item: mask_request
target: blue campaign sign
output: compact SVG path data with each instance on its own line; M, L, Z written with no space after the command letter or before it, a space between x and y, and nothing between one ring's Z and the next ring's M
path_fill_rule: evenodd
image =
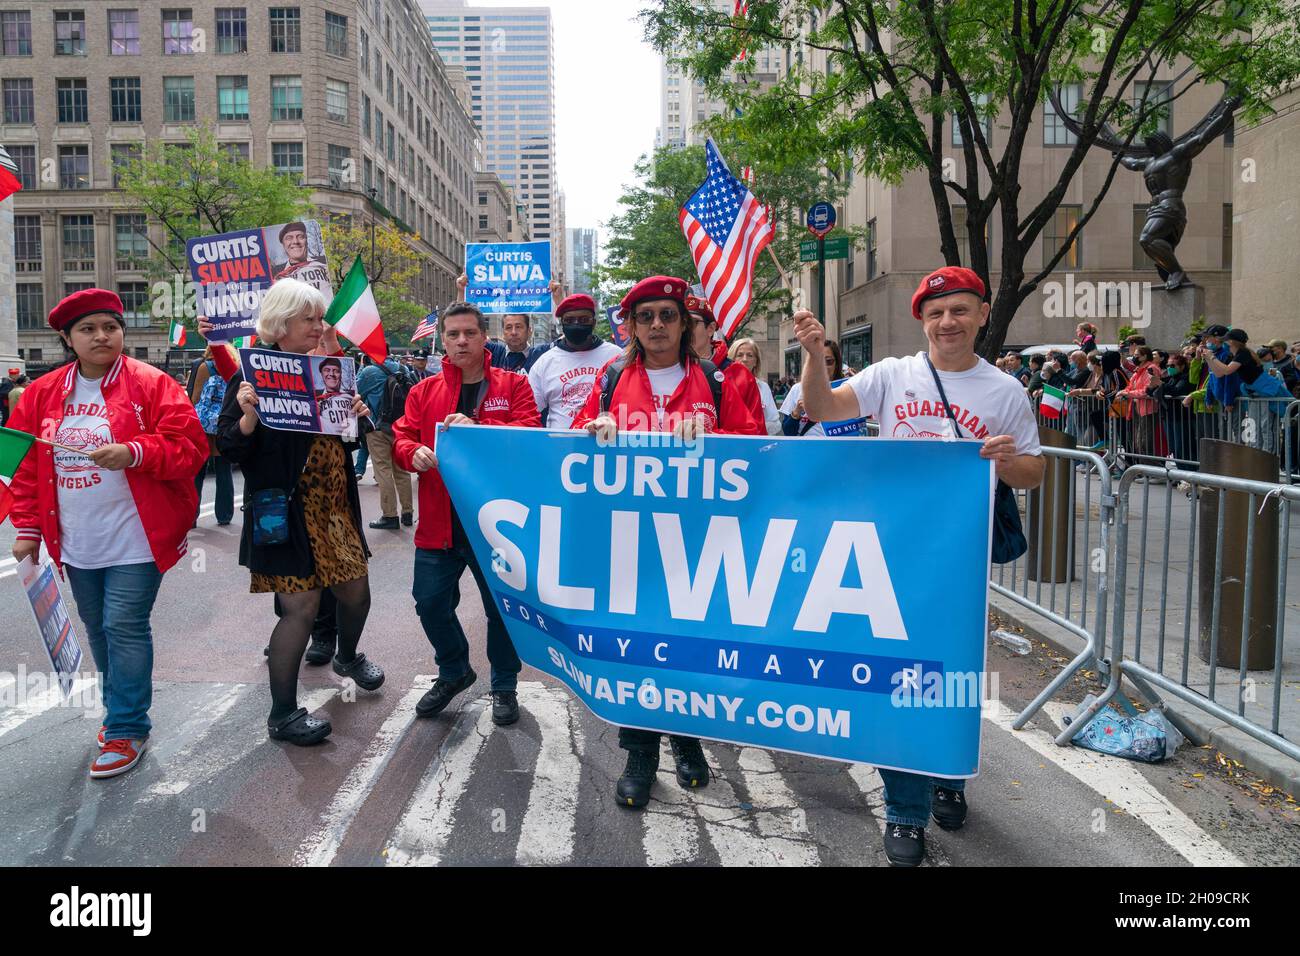
M522 660L562 680L594 714L612 723L950 777L972 777L978 769L993 484L991 467L973 441L791 439L711 436L688 446L660 434L625 433L617 446L601 447L587 434L457 425L438 436L438 465ZM484 464L511 461L507 470Z
M613 344L620 347L626 347L630 333L624 319L619 316L620 306L616 305L606 308L606 316L610 326Z
M807 212L807 227L815 235L822 238L833 229L836 222L836 213L834 207L828 202L819 202L810 207Z
M518 313L550 313L553 309L550 290L551 274L551 247L548 241L523 243L471 243L466 246L466 300L476 305L485 313L497 314Z

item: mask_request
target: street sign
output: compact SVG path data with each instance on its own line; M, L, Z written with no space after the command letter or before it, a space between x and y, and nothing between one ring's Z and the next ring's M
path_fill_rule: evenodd
M824 241L824 258L828 260L848 258L849 254L848 236L842 236ZM800 262L818 262L818 250L819 240L808 240L800 242Z
M833 206L826 202L820 202L807 209L807 227L815 236L823 237L832 230L836 222L836 214Z

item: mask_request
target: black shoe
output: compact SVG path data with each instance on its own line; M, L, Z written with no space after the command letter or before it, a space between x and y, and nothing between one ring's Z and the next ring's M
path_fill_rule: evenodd
M381 530L397 530L400 528L399 519L395 516L393 517L385 517L369 523L368 527L372 529Z
M628 752L627 762L623 773L616 784L616 800L621 807L642 808L649 802L651 788L659 766L659 754L656 748L654 751L633 750Z
M413 526L413 514L410 512L406 512L401 515L401 524L406 527L409 527Z
M887 823L883 840L886 857L891 865L901 867L917 867L923 861L925 850L925 832L923 827L904 824Z
M270 645L268 644L263 651L264 657L269 658L270 654Z
M432 687L422 697L416 705L416 714L420 717L432 717L442 712L456 695L469 688L476 681L477 675L470 669L459 681L446 681L441 678L436 679Z
M710 778L710 770L698 739L690 738L681 738L670 736L670 746L674 755L677 780L680 786L686 789L692 789L706 786Z
M288 742L300 746L309 746L324 740L330 733L332 728L328 721L310 716L304 708L299 708L277 723L268 721L268 733L271 739Z
M335 652L335 641L331 639L323 639L313 638L305 654L305 660L308 665L319 666L329 663Z
M358 654L349 662L344 664L336 656L333 660L333 670L337 675L347 678L351 678L357 686L364 690L371 691L378 689L384 683L385 675L379 666L367 660L365 654Z
M518 721L520 713L516 691L512 690L492 691L492 719L494 724L501 726L513 724Z
M962 829L968 810L963 791L934 785L933 789L932 802L932 817L943 830L952 831Z

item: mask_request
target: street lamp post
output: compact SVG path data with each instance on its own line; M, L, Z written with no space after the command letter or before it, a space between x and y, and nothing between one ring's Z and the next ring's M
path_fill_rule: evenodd
M376 226L374 205L378 188L372 186L368 191L371 203L370 211L371 215L370 231L371 247L371 254L370 267L373 271L375 256L375 234Z

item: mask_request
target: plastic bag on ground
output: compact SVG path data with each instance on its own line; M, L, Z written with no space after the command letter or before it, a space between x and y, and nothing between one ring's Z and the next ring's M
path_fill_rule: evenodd
M1122 694L1117 694L1072 742L1077 745L1105 754L1150 763L1157 763L1170 757L1184 741L1183 735L1157 709L1140 714ZM1067 726L1097 699L1094 695L1087 695L1074 716L1065 718ZM1119 702L1120 708L1116 708L1115 701Z

